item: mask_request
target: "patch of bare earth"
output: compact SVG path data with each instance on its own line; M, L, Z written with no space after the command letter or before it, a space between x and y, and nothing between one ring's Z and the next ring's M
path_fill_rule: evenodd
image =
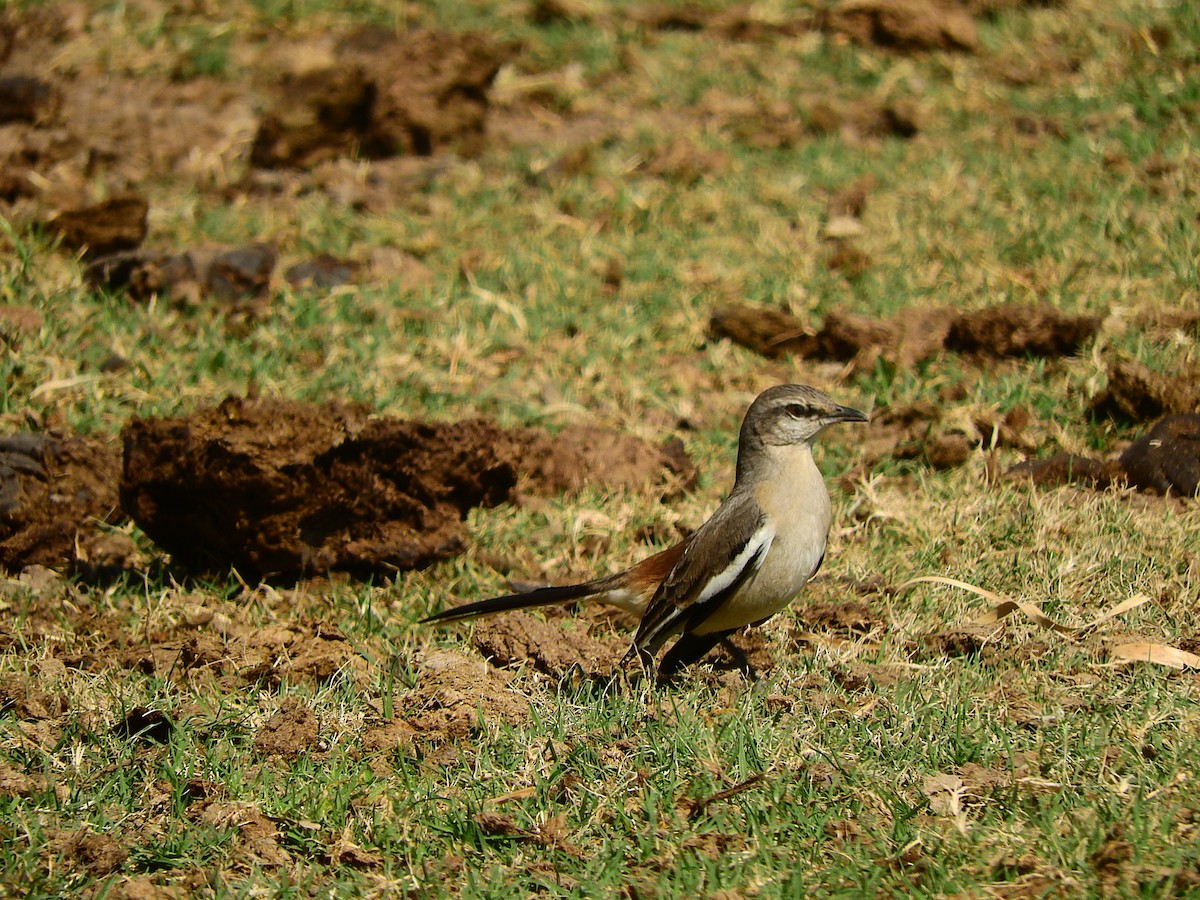
M691 483L695 473L677 443L658 450L639 440L593 428L571 428L554 437L539 429L505 431L482 419L447 425L370 418L362 407L232 399L182 419L136 420L124 430L125 453L120 496L131 518L182 567L223 572L231 566L250 578L290 578L333 570L383 573L423 566L459 553L465 546L464 516L473 506L491 506L512 499L519 482L528 493L549 494L593 484L674 492Z
M1008 478L1029 479L1037 485L1050 486L1072 483L1103 489L1111 485L1126 485L1151 493L1189 497L1200 493L1200 412L1167 416L1160 420L1146 433L1138 438L1115 459L1097 459L1064 452L1045 459L1030 459L1008 470Z
M463 518L474 505L494 505L507 499L517 480L513 466L497 452L500 430L480 421L448 426L372 421L362 408L229 399L218 407L181 419L135 420L124 431L125 452L120 495L129 516L181 565L202 570L227 570L231 565L250 577L291 577L334 569L382 571L419 567L460 552L464 545Z
M113 442L64 432L18 434L0 438L0 568L16 571L30 565L57 566L62 564L98 567L119 565L133 553L133 543L123 535L113 533L106 525L115 525L125 519L118 502L116 487L120 465L120 450Z
M327 158L355 154L374 159L409 154L426 155L454 151L467 156L478 154L484 147L489 89L500 67L516 49L479 33L454 34L421 28L402 36L380 29L351 34L333 50L333 66L286 74L281 82L273 107L263 116L250 155L254 165L306 167Z
M282 708L259 727L253 740L254 749L263 756L292 759L313 749L317 742L319 731L319 722L315 713L298 700L289 699L284 701Z
M511 677L480 658L446 650L427 650L419 660L417 687L396 700L397 712L420 740L434 743L476 735L481 727L500 724L521 725L529 720L529 700L511 686Z
M586 678L609 678L615 673L630 644L629 634L620 635L596 626L596 616L559 615L543 618L524 612L513 612L504 615L482 618L474 627L471 643L484 657L497 666L529 665L535 670L556 679L566 678L573 674Z
M1109 364L1107 387L1093 398L1092 405L1095 413L1123 421L1141 422L1152 421L1164 415L1194 413L1200 410L1200 367L1193 365L1180 372L1172 374L1157 373L1141 363L1130 360L1120 360Z
M851 362L855 371L869 371L879 358L906 369L945 350L991 359L1029 355L1048 357L1072 355L1096 334L1101 323L1097 316L1068 316L1047 305L1006 304L965 313L943 307L902 312L885 320L841 311L830 312L819 329L783 311L747 306L729 307L713 313L708 330L714 338L726 338L771 358L795 354L807 358Z

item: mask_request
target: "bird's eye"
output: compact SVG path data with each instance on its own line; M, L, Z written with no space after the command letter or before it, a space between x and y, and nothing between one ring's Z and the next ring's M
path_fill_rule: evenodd
M801 404L790 404L785 407L785 411L791 416L798 419L806 417L808 414L808 409Z

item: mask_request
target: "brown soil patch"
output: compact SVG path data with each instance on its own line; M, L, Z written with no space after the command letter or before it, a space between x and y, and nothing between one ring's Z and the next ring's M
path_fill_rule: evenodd
M18 349L22 338L35 334L40 331L44 324L44 318L40 312L31 306L10 304L0 304L0 345L5 345L14 350Z
M990 651L989 641L995 634L997 630L995 626L968 624L961 627L920 635L917 640L909 645L909 649L917 660L967 657L986 655L985 650Z
M200 822L210 827L223 830L229 829L236 830L237 836L229 849L230 855L239 865L268 868L276 868L287 865L290 861L290 856L280 844L280 826L252 803L214 800L194 804L186 810L189 820Z
M4 764L0 763L0 797L26 797L45 790L46 786L44 779L35 777Z
M1093 409L1096 414L1120 420L1138 422L1151 421L1162 416L1174 413L1194 413L1200 410L1200 367L1192 366L1183 372L1172 375L1161 374L1136 361L1126 360L1113 363L1108 367L1108 386L1093 399Z
M614 489L652 490L665 499L696 487L697 472L678 439L671 439L659 447L654 447L635 437L588 425L572 425L554 434L539 428L514 429L508 433L506 450L520 473L519 492L545 496L577 491L588 485L602 485Z
M843 0L828 11L804 11L781 18L762 15L753 4L738 4L725 8L708 9L700 5L654 4L635 9L630 18L647 28L675 31L707 31L729 40L758 41L799 35L807 31L822 30L843 35L859 43L883 47L902 53L936 50L973 51L978 45L977 29L970 15L960 4L945 4L928 0ZM569 0L542 0L536 7L532 17L541 22L576 19L597 20L605 17Z
M117 870L128 857L128 851L110 836L92 833L85 828L75 831L52 831L45 852L57 859L47 863L82 869L94 877L103 877Z
M858 42L893 49L900 52L917 52L933 50L974 51L978 45L977 27L970 16L959 4L946 4L933 0L843 0L830 15L830 27Z
M356 281L361 267L357 262L323 253L310 260L306 260L288 267L284 274L285 281L294 287L313 287L327 289Z
M889 689L910 676L911 672L903 667L898 665L867 663L852 663L846 666L834 666L828 670L830 678L837 683L848 693L852 694L873 692L879 689Z
M57 93L51 85L39 78L24 76L0 77L0 124L7 124L16 122L33 123L49 118L53 113L58 100Z
M380 29L363 31L349 37L336 49L333 67L284 76L275 105L264 117L250 151L253 164L265 167L309 167L325 158L354 154L373 159L405 154L429 155L450 150L469 157L483 150L489 89L500 67L515 50L479 33L452 34L424 29L400 36Z
M253 244L235 248L201 247L177 253L162 251L142 251L111 254L97 259L87 268L86 277L93 286L113 290L123 290L133 299L144 303L158 296L178 306L194 306L207 299L229 302L250 300L265 301L276 262L275 248L266 244Z
M86 566L120 562L134 550L126 538L109 534L102 526L123 520L115 491L119 469L119 450L115 444L68 433L19 434L0 439L0 568L16 571L28 565L56 566L65 563Z
M231 566L252 577L289 577L332 569L376 571L420 567L460 552L464 544L463 517L472 505L494 505L508 498L517 478L512 465L495 451L502 433L482 421L445 426L373 421L359 408L229 399L218 407L183 419L135 420L124 431L125 455L120 494L123 507L143 530L182 565L203 570L224 570Z
M1091 316L1067 316L1050 307L1007 304L968 313L937 307L905 311L885 320L835 310L828 314L821 328L813 330L806 322L784 312L743 306L718 310L711 318L709 332L715 338L727 338L771 358L794 354L810 358L852 362L853 371L869 371L879 358L905 369L944 350L994 359L1021 355L1056 356L1073 354L1099 330L1100 318Z
M48 719L55 718L65 713L69 707L67 699L64 694L48 692L37 680L27 679L18 675L9 675L0 679L0 712L11 712L22 719Z
M947 349L991 358L1021 356L1055 357L1072 355L1097 333L1101 320L1098 316L1069 316L1045 304L1033 306L1006 304L958 316L951 326L945 342Z
M312 749L317 742L319 731L319 724L316 714L301 702L291 699L285 700L280 711L270 717L257 731L253 740L254 749L264 756L277 756L287 759L292 759Z
M1008 477L1031 479L1036 485L1049 486L1076 483L1103 489L1113 484L1126 484L1147 492L1192 496L1200 494L1200 413L1167 416L1134 442L1115 460L1099 460L1063 452L1044 460L1028 460L1008 470Z
M60 236L63 246L73 250L79 250L90 256L95 256L132 249L140 245L147 233L148 202L143 197L128 195L113 198L91 206L61 212L48 222L49 229Z
M0 439L0 566L14 571L30 565L72 565L84 574L129 567L137 549L129 537L103 527L123 520L122 505L138 525L185 569L220 572L234 566L244 577L289 579L330 570L386 573L425 565L461 552L465 545L464 514L474 505L492 506L522 495L551 495L595 484L672 496L694 485L696 473L677 439L655 448L634 437L589 426L572 426L555 435L536 428L504 430L482 420L443 425L372 419L364 408L230 399L217 407L179 419L135 420L124 430L124 467L118 483L116 446L74 435L26 434Z
M1029 412L1020 406L1005 413L986 408L972 410L969 415L956 415L943 420L943 409L931 401L922 401L915 404L880 408L872 416L871 426L860 441L862 460L857 471L867 471L882 459L914 460L937 469L947 469L963 464L978 450L1007 447L1030 452L1037 446L1025 434L1030 424Z
M57 99L35 120L12 123L0 135L0 199L25 209L27 203L61 209L79 209L79 198L91 196L96 184L104 185L110 197L143 190L153 176L181 175L190 181L210 178L233 167L253 129L252 99L241 89L217 80L201 78L178 82L128 77L120 74L91 72L76 78L48 76L47 85ZM85 237L116 235L116 246L127 246L138 230L136 208L132 207L119 217L100 219L92 211L81 218L69 215L68 221L81 221ZM40 70L59 44L57 39L31 37L26 44L31 54L43 53L41 62L19 55L6 68L18 75ZM89 239L92 252L102 252ZM112 230L104 223L122 223Z
M1055 486L1071 483L1083 484L1103 489L1115 482L1123 479L1124 473L1121 467L1114 462L1097 460L1092 458L1066 452L1061 452L1045 459L1029 459L1011 468L1006 474L1010 478L1027 479L1040 486Z
M429 650L421 657L417 688L396 701L400 713L422 739L437 741L466 737L477 732L481 723L524 724L529 718L528 700L510 687L510 678L481 660L448 650Z
M860 599L838 602L819 602L796 607L797 628L805 631L829 634L849 640L860 640L872 635L876 640L886 628L884 620Z
M1139 488L1166 494L1170 492L1191 496L1200 492L1200 412L1170 416L1160 421L1122 453L1118 461L1131 483Z
M222 571L233 565L244 576L290 578L333 569L357 572L386 572L423 566L459 553L465 545L464 517L473 505L493 506L512 498L520 473L527 474L522 486L530 493L551 493L591 483L675 491L695 477L679 446L657 451L634 439L591 428L575 428L553 437L536 428L506 432L482 420L443 425L370 419L362 408L229 399L218 407L183 419L136 420L124 429L125 454L120 501L138 525L187 569Z
M613 675L629 646L629 637L610 633L602 636L593 634L592 622L586 617L574 616L546 620L524 612L515 612L480 619L474 629L472 644L484 657L497 666L528 664L538 671L557 679L562 679L574 673L586 678L607 678Z

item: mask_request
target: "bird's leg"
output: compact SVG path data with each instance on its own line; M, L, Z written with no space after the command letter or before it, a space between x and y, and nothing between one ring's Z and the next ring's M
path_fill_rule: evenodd
M684 668L702 659L712 648L739 629L734 629L702 635L683 634L664 656L659 666L658 677L660 682L667 681Z
M621 660L621 665L626 666L636 658L640 668L640 674L647 677L653 678L655 674L655 666L654 655L649 649L633 644Z

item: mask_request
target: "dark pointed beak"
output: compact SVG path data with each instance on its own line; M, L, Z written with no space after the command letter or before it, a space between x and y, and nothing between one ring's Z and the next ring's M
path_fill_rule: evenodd
M830 418L835 421L850 422L869 422L868 416L856 409L845 406L839 406Z

